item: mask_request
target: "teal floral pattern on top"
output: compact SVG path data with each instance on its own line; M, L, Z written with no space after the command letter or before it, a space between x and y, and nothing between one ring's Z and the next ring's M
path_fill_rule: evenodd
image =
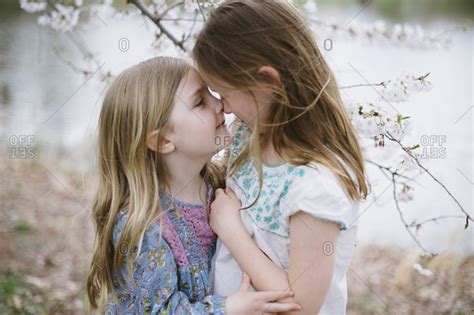
M292 211L288 207L288 203L286 199L290 188L295 180L299 180L306 175L306 169L310 166L297 166L289 164L283 164L275 166L270 166L263 164L263 181L261 193L256 203L246 211L258 228L277 234L284 237L289 237L289 230L288 217L283 215ZM254 162L248 156L236 171L227 180L227 185L234 191L241 201L243 207L247 207L257 198L259 187L258 173ZM236 159L239 153L248 145L251 131L246 125L240 123L235 132L233 139L231 151L228 162L228 170Z

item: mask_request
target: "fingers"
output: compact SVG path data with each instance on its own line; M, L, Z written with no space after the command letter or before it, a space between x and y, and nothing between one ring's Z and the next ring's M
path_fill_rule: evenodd
M278 300L289 297L291 297L295 294L290 290L287 290L283 291L265 291L257 292L258 295L260 299L264 301L269 302Z
M297 311L301 310L301 306L299 304L295 303L281 303L275 302L273 303L267 303L263 305L264 307L263 312L267 313L268 312L275 313L293 311Z
M241 282L239 289L239 291L248 291L248 290L250 287L250 277L244 272L243 271Z
M226 187L225 192L226 194L230 196L235 196L236 198L236 196L234 192L230 187Z

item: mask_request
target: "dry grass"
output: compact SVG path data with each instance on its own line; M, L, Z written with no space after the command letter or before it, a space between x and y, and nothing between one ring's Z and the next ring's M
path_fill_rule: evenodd
M39 160L14 160L0 158L0 206L0 314L84 314L84 280L90 258L93 238L89 207L94 184L90 174L80 172L75 165L64 160L60 163L43 163ZM461 257L444 254L433 259L421 258L418 252L392 247L379 247L371 245L364 245L357 248L351 268L348 272L349 290L348 314L383 314L387 313L406 314L474 314L474 257ZM412 267L415 262L435 273L432 277L423 276Z
M447 253L439 255L433 258L422 256L418 250L410 250L393 247L388 248L371 245L365 245L357 249L348 274L349 290L349 314L383 314L387 313L406 314L474 314L474 256L466 257L455 256ZM412 267L416 263L433 272L432 276L423 275Z

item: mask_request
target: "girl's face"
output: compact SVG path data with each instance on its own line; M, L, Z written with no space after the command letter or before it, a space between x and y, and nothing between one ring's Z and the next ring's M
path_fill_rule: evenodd
M196 70L192 69L183 79L178 88L173 109L170 116L171 138L178 152L180 152L189 157L204 157L209 158L225 147L229 142L229 134L225 125L225 121L222 103L217 99L211 95L208 88Z
M211 89L219 94L224 107L224 112L227 114L233 113L249 127L252 129L258 118L259 125L266 122L270 111L270 107L272 99L272 93L260 90L246 91L239 90L230 86L225 83L220 83L218 84L211 84L209 85Z

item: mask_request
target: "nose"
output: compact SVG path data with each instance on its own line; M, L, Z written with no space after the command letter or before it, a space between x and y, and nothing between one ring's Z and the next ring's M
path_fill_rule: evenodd
M216 103L216 106L215 111L216 109L216 114L220 114L222 112L224 105L223 107L222 101L218 100Z
M224 113L227 114L231 114L232 112L228 106L226 108L225 104L222 104ZM223 103L221 100L220 103Z

